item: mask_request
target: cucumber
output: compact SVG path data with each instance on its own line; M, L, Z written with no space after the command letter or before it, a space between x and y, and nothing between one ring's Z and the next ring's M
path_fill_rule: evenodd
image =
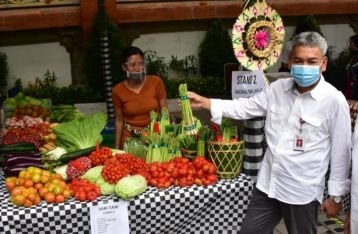
M87 156L93 151L96 149L96 146L92 146L94 147L89 147L87 148L74 151L61 155L61 157L57 160L63 163L67 163L68 162L71 160L78 158L82 156Z
M26 152L34 152L36 149L35 145L33 143L27 142L19 142L19 143L3 145L0 145L0 154L5 153Z

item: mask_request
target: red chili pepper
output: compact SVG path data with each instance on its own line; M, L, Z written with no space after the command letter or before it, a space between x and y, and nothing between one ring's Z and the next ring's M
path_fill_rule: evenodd
M217 134L215 135L215 139L217 142L221 142L223 140L223 136L221 134Z
M213 122L211 122L211 126L215 133L219 132L220 130L219 126Z
M159 135L160 131L160 127L158 122L154 122L153 128L153 132L158 133Z

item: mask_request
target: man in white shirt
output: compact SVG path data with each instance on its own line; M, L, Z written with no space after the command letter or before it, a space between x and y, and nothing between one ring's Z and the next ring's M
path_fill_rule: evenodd
M289 62L292 78L283 79L276 81L259 94L250 98L243 98L232 100L208 99L192 92L188 94L193 108L202 108L210 110L214 122L220 123L223 116L238 119L247 119L259 116L266 116L265 131L268 146L259 172L258 179L246 216L241 229L241 234L262 234L271 232L282 217L290 234L305 234L316 233L319 203L329 217L337 215L342 207L341 197L347 192L349 185L348 177L350 165L351 132L349 108L343 94L323 79L322 72L326 70L327 60L327 42L321 35L315 32L304 32L293 38ZM328 182L328 194L331 196L322 203L325 183L325 175L330 163L330 178Z
M352 148L353 146L352 155L352 168L351 189L351 204L350 211L346 217L345 221L344 230L344 234L353 234L358 233L358 126L357 119L355 119L356 123L354 125L353 141Z

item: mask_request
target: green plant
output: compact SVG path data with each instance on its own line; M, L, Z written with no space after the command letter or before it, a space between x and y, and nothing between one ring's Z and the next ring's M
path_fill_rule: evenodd
M224 77L224 65L227 63L232 63L237 62L236 58L235 58L230 37L227 30L223 25L222 21L218 20L215 20L211 22L203 40L200 45L199 52L199 60L200 72L202 76Z
M100 7L99 10L95 16L93 21L91 33L90 33L87 45L84 66L84 70L87 80L88 85L94 89L99 89L102 93L103 98L104 96L104 83L102 71L101 42L100 44L101 33L106 32L108 33L109 41L109 46L111 66L111 72L114 83L116 83L124 79L125 77L120 64L121 54L123 50L127 45L127 43L124 39L121 33L116 24L112 22L105 10ZM98 1L99 6L103 6L104 2L103 0Z
M333 52L333 48L331 46L328 52L327 57L329 58L326 70L323 74L327 82L331 83L334 87L335 86L338 90L343 91L345 87L345 81L347 78L347 74L346 67L348 63L349 63L353 56L349 49L346 49L340 52L337 57L333 59L332 56Z
M168 79L168 66L165 62L163 57L159 57L155 51L149 50L147 51L145 51L145 57L147 74L157 75L163 79L164 81Z
M4 92L5 87L6 89L7 83L7 79L9 70L8 69L7 55L4 53L0 52L0 93Z
M198 62L197 58L193 55L185 56L185 58L183 59L178 59L177 56L173 56L172 54L171 59L171 60L169 64L169 69L173 71L177 72L183 75L190 76L188 75L193 75L197 74L199 70L198 66Z

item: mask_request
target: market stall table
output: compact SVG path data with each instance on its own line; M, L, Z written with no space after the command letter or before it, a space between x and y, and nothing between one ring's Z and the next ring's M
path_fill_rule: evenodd
M221 180L215 185L206 187L200 186L195 186L180 188L175 186L162 191L149 186L146 192L128 202L129 225L131 233L163 233L167 234L176 233L180 234L195 233L225 233L239 230L246 212L253 187L253 182L245 174L240 174L236 179ZM0 234L14 234L24 233L28 234L63 233L90 233L90 226L89 207L119 201L116 196L103 196L93 202L80 202L72 198L64 203L56 204L49 204L43 201L38 205L30 208L18 207L9 202L9 194L4 185L4 174L0 169L0 198L1 202L0 209Z

